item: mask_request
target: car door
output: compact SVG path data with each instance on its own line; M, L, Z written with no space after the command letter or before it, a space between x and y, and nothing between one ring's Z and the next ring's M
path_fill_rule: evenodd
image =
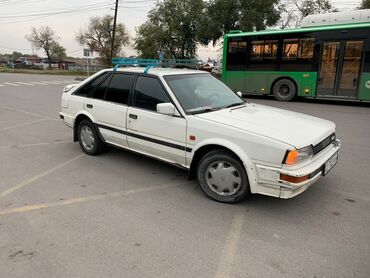
M98 86L94 91L92 95L90 106L86 107L94 117L98 128L105 141L117 145L124 147L128 147L126 132L126 117L130 92L134 82L135 76L132 74L114 73Z
M146 75L138 75L133 92L132 102L127 113L127 138L129 147L135 150L181 165L185 165L185 153L186 147L185 143L186 133L186 121L184 117L180 116L173 116L161 114L156 112L156 104L161 103L171 102L171 101L159 78Z

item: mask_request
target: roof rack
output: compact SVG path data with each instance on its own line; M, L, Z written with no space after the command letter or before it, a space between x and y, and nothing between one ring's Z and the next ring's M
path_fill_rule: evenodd
M112 60L112 64L114 64L114 71L115 71L122 66L144 66L146 67L144 71L144 74L148 72L150 68L155 67L163 67L192 66L198 68L202 64L202 60L192 59L161 59L163 60L155 59L151 59L131 58L113 58Z

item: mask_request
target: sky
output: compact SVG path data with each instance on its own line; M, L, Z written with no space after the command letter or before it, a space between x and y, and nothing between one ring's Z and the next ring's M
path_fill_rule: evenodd
M59 43L66 48L67 56L83 57L82 46L78 44L75 38L76 33L87 25L90 17L95 16L102 16L108 14L114 15L114 6L115 0L0 0L0 53L10 53L17 51L30 54L34 53L41 56L45 56L41 51L33 50L30 44L24 37L31 32L32 27L49 26L54 30L59 39ZM124 23L131 37L135 37L135 28L145 22L148 11L154 7L156 0L119 0L119 5L117 21ZM347 11L352 10L360 4L361 0L332 0L332 4L341 11ZM198 52L199 57L204 60L217 57L217 47L207 46L209 47L199 47ZM134 55L135 51L132 46L124 47L124 53L128 55Z

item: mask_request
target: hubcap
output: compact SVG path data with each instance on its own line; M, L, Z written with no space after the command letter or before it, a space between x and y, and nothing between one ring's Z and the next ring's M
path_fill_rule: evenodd
M83 126L81 130L80 136L82 144L83 144L84 148L88 150L89 152L94 147L95 137L94 139L94 134L91 128L87 126Z
M288 96L290 92L290 87L288 85L284 84L280 86L279 89L279 94L284 97Z
M224 161L216 161L209 166L206 171L206 180L207 184L212 191L219 195L224 196L230 196L236 193L240 190L242 181L241 176L239 172L231 163Z

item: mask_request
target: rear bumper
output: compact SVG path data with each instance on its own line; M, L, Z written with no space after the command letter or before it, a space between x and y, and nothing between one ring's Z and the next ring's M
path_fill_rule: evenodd
M251 190L256 193L273 196L286 199L294 197L305 191L309 187L316 182L323 176L325 164L331 157L337 153L340 148L340 141L338 139L319 154L309 163L301 167L296 167L293 169L290 167L285 165L281 168L272 167L256 164L257 173L256 174L257 178L254 190ZM299 183L288 182L280 179L280 174L284 174L293 177L303 177L308 175L308 179Z
M70 127L73 128L74 120L74 118L62 112L60 112L59 115L60 119L62 119L65 124Z

